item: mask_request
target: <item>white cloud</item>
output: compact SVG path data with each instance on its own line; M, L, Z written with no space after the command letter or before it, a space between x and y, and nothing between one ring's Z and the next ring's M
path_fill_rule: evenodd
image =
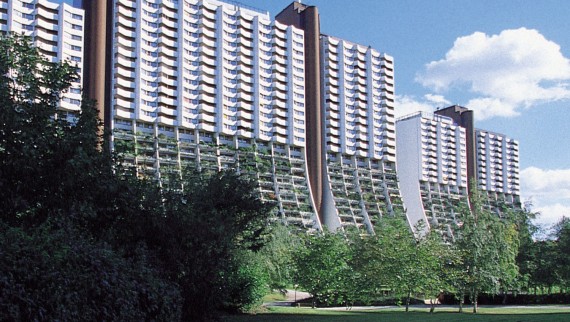
M411 114L420 111L424 111L431 112L435 110L435 105L431 102L423 100L418 100L414 97L405 95L404 96L396 95L395 102L395 117L397 118Z
M546 227L547 228L559 222L562 217L570 217L570 206L567 206L557 203L556 204L539 207L533 207L532 211L540 213L534 221L534 222Z
M562 216L570 216L570 169L547 170L534 167L530 167L520 171L521 185L521 193L526 200L531 199L533 204L532 210L542 213L537 219L540 224L550 225L558 222Z
M416 77L416 81L440 94L454 88L465 88L474 96L465 106L477 111L475 115L481 119L498 116L509 117L518 115L520 110L540 103L570 98L570 88L568 82L570 78L570 61L562 55L559 45L547 39L536 30L522 28L513 30L505 30L497 35L488 35L478 32L456 39L454 45L447 53L444 59L428 63L424 71Z
M524 169L520 172L521 184L521 189L530 194L550 198L561 198L570 199L570 169L546 170L535 167L531 167Z
M428 101L437 104L442 105L439 107L445 107L443 106L451 105L451 102L446 99L445 98L444 96L440 95L431 94L427 94L423 97Z

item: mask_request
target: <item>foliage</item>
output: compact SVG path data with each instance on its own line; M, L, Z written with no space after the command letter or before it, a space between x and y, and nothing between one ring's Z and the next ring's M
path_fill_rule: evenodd
M555 225L555 229L556 247L557 253L555 257L557 261L556 266L561 281L560 286L566 289L570 288L570 217L564 217Z
M43 224L36 228L25 230L21 228L3 226L0 236L0 311L0 320L40 321L47 320L75 321L94 320L120 321L152 319L159 320L176 320L179 316L180 294L176 285L160 278L148 266L143 255L133 259L125 259L104 243L88 241L72 228L66 227L57 228L50 224Z
M496 214L485 208L481 200L480 192L473 188L474 192L471 199L471 209L463 208L460 214L461 225L457 229L457 238L455 246L461 259L460 268L462 274L458 276L457 285L460 294L467 293L474 304L473 311L477 313L477 299L479 294L484 292L494 294L498 293L503 285L510 285L518 276L518 268L516 264L516 257L518 253L519 239L515 226L509 218L500 218Z
M75 77L74 70L70 65L47 63L26 39L15 36L0 40L0 69L2 76L0 87L0 122L0 224L2 228L0 274L3 285L0 301L10 317L28 320L154 320L197 320L207 318L227 303L243 309L256 302L267 282L258 265L242 261L244 255L260 249L267 238L265 231L271 206L260 201L252 181L231 171L207 174L191 172L164 188L149 180L139 179L131 169L121 167L105 150L98 134L99 124L93 104L84 99L79 120L73 125L57 118L57 106L60 95ZM240 296L238 302L226 297L227 289ZM250 286L243 281L254 277L259 279Z
M368 281L363 281L359 284L369 289L369 293L378 295L380 289L389 289L395 296L405 298L406 311L409 307L412 294L424 293L429 297L436 297L446 287L443 272L445 272L444 266L449 255L448 248L443 244L440 236L433 232L418 238L413 235L408 225L402 217L383 217L377 222L375 235L362 240L355 251L353 265L354 271L358 272Z
M172 178L169 187L164 189L142 183L131 186L139 191L135 194L140 205L137 211L127 213L115 223L113 235L117 236L116 243L131 252L142 243L152 255L157 269L179 285L184 299L183 310L183 319L192 320L206 318L223 308L225 303L237 304L227 297L226 288L236 290L228 281L242 283L244 274L249 273L239 260L246 250L256 251L263 246L266 237L265 231L271 206L262 202L254 190L254 184L250 179L231 170L219 172L188 172L180 183L174 184L177 178Z
M225 276L224 295L226 302L224 306L229 309L244 312L251 312L262 304L262 299L268 292L268 287L269 277L265 269L262 255L248 250L241 250L233 259L234 263L230 267Z
M346 284L345 277L351 274L348 263L350 256L348 245L343 234L339 233L324 233L319 235L307 236L303 239L303 244L298 248L294 254L294 261L296 269L295 276L295 280L302 289L304 289L313 296L313 308L318 303L326 305L331 305L343 303L342 292Z
M263 256L265 268L269 277L269 287L273 290L278 290L282 292L286 292L286 286L294 284L293 276L294 270L293 254L300 241L299 237L293 234L288 226L275 221L270 227L271 233L264 247L260 250L260 254Z

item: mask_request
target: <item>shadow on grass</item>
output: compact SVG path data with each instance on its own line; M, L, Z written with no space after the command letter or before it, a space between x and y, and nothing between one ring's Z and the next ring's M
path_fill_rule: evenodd
M346 321L350 322L365 321L380 321L385 322L408 321L445 322L460 321L492 321L515 322L537 322L550 321L561 322L570 321L570 313L533 313L529 314L487 313L474 314L470 313L444 312L436 312L431 314L427 312L402 312L388 311L384 312L372 311L328 311L308 309L302 313L294 310L290 313L279 311L272 311L251 315L239 315L225 316L221 321L251 322L260 321L277 321L275 322L302 321L314 322L319 321L335 322Z

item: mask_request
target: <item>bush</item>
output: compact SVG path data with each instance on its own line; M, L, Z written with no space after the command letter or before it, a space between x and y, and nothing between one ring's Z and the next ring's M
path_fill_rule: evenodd
M26 231L20 228L11 228L3 227L0 236L0 304L1 320L37 321L56 320L63 321L104 320L108 321L179 320L181 304L180 295L176 286L161 279L147 266L143 255L137 260L126 260L103 243L92 243L73 231L57 229L45 225Z
M268 285L269 281L269 277L261 260L261 256L251 251L242 251L235 259L232 266L227 273L226 296L225 307L231 311L245 312L249 312L262 305L262 298L268 293L269 289Z

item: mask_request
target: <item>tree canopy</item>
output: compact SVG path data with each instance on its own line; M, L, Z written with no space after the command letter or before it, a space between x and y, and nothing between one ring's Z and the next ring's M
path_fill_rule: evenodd
M119 163L118 159L101 147L100 125L94 103L84 98L78 120L72 123L58 117L60 97L77 77L74 66L67 63L51 63L44 59L24 36L9 35L0 39L0 252L0 320L195 320L208 319L224 308L242 310L259 301L267 282L259 265L243 259L252 258L265 242L271 205L260 201L252 180L233 171L206 173L191 171L162 189L154 180L137 177L132 169Z

